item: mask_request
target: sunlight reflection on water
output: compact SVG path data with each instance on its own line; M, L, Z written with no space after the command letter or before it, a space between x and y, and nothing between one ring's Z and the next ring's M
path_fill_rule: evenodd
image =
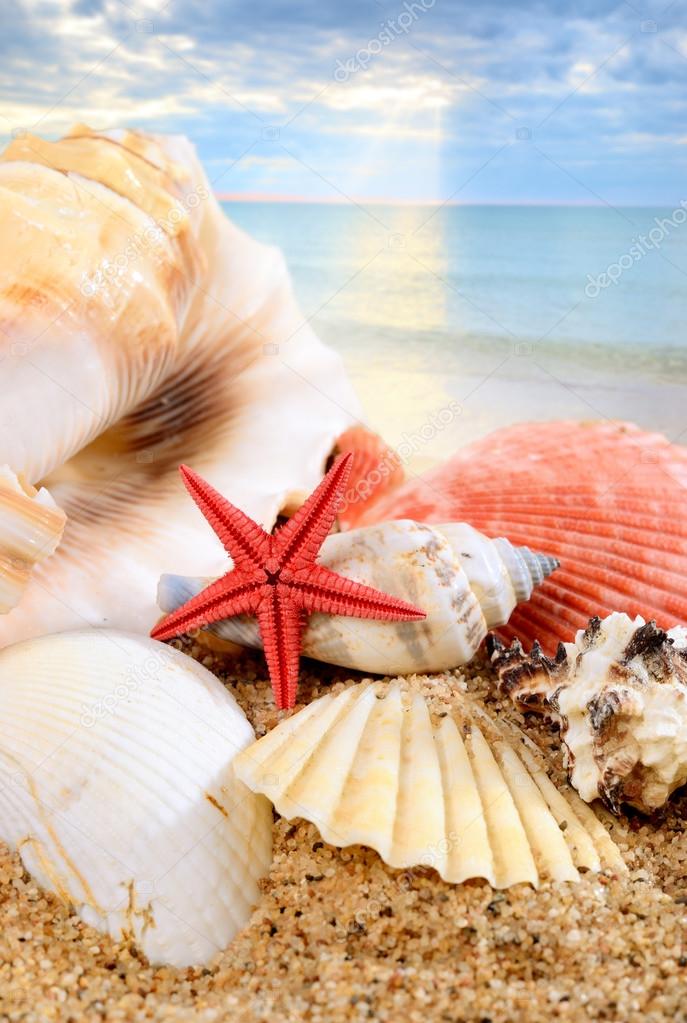
M670 231L657 249L628 264L617 283L596 290L588 284L630 251L634 239L671 211L577 207L460 207L368 206L277 203L229 204L225 208L251 234L284 249L303 310L323 338L342 352L371 422L393 443L452 401L460 404L461 412L417 457L417 465L445 456L460 444L508 422L557 418L628 418L675 436L687 427L683 386L687 381L687 351L683 337L687 313L687 225Z

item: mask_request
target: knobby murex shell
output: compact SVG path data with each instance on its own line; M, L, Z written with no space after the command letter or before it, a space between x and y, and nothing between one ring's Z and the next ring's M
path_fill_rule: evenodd
M302 650L307 656L346 667L382 674L438 671L469 662L489 629L507 621L517 602L528 599L536 585L557 567L555 559L513 546L505 539L490 540L465 523L430 526L404 520L330 535L323 545L319 561L337 573L411 602L425 611L428 617L422 622L381 622L318 614L311 616L304 632ZM168 575L161 578L157 600L165 613L171 612L202 589L211 580ZM210 629L223 639L254 647L261 645L257 626L252 618L241 617L214 624Z
M0 460L10 466L2 478L43 485L68 518L63 541L51 558L63 521L62 514L48 515L48 497L16 503L16 486L0 486L0 605L20 604L0 621L0 647L23 638L91 624L148 632L156 620L155 591L160 574L174 563L179 571L218 575L224 564L223 550L179 484L178 464L186 460L268 530L281 510L297 504L318 484L338 435L357 422L360 409L339 357L320 343L297 307L281 253L253 241L223 215L190 144L181 137L146 136L132 132L97 134L81 126L55 144L30 135L12 142L0 158ZM38 564L27 584L28 567Z
M599 797L616 813L624 802L648 813L663 805L674 790L687 782L687 629L678 626L667 632L657 628L655 623L615 612L602 621L597 617L569 643L561 644L554 659L545 656L537 644L528 656L517 641L508 649L498 642L491 642L492 661L499 675L499 686L523 709L540 711L558 723L572 783L587 802Z
M111 630L85 630L21 642L0 653L0 838L18 850L26 867L42 885L73 905L84 921L121 939L134 939L151 960L183 966L208 962L246 923L258 898L257 880L269 869L271 858L271 814L268 802L249 791L233 773L232 758L255 738L252 728L230 693L206 669L177 650L145 638Z
M335 695L325 695L288 719L235 758L236 773L250 788L269 797L279 813L289 819L301 817L315 824L326 842L342 847L357 843L373 848L393 868L434 867L447 882L458 883L473 877L485 878L496 888L524 882L537 886L543 879L578 881L579 869L624 871L624 865L617 847L589 807L571 790L558 790L541 766L526 737L515 729L509 736L467 697L456 694L455 707L433 719L424 697L405 683L377 683L356 684Z

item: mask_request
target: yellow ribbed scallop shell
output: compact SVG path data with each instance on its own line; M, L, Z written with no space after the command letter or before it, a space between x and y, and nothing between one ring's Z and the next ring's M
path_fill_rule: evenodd
M316 825L325 841L341 847L359 843L373 848L393 868L434 867L444 880L455 884L474 877L486 878L497 889L526 881L536 887L544 880L579 881L579 870L625 870L620 853L602 824L572 790L558 790L518 732L514 741L467 697L462 696L454 712L433 718L422 694L399 682L360 684L313 702L238 755L234 763L237 774L251 790L268 795L278 812L288 818L302 817Z

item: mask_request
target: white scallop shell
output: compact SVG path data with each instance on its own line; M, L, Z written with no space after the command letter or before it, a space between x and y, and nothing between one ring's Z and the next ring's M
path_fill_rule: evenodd
M397 682L354 685L336 696L326 695L286 720L235 758L236 774L252 789L269 797L285 818L301 817L315 824L327 843L342 847L357 843L373 848L393 868L434 867L447 882L458 883L473 877L486 878L494 887L503 888L523 881L538 886L543 879L578 881L580 870L625 869L619 851L590 809L571 790L559 791L540 767L521 733L517 747L466 697L462 697L455 712L433 721L424 697Z
M271 859L271 814L267 801L254 795L233 775L232 758L254 738L253 730L235 700L205 668L173 648L141 637L108 630L89 630L44 637L14 645L0 653L0 838L19 850L24 864L41 885L73 904L82 920L116 937L134 939L150 959L178 966L208 962L246 923L258 898L257 880L268 871Z
M302 653L318 660L377 674L402 674L441 671L470 661L490 628L506 622L517 602L529 598L535 585L557 567L555 559L513 546L505 539L492 540L462 522L435 527L405 519L330 535L325 540L318 561L337 573L406 600L425 611L428 618L419 622L387 622L317 614L310 617L303 636ZM162 610L170 613L209 583L208 579L163 575L158 591L158 602ZM255 621L244 616L216 623L210 630L223 639L248 646L261 646Z

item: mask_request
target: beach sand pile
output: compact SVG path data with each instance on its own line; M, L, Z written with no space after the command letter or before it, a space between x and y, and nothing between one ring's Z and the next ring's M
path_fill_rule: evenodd
M600 810L629 867L628 877L586 875L579 884L544 885L538 892L523 884L499 893L482 880L450 887L431 870L391 871L375 853L358 846L342 850L323 844L315 827L302 821L275 820L273 866L249 926L205 968L179 970L149 966L129 942L116 943L88 927L54 897L41 892L24 871L18 857L0 846L0 1020L27 1023L93 1021L323 1021L457 1021L622 1020L629 1023L687 1019L687 841L684 834L687 796L675 798L662 816L650 820L633 813L617 821ZM556 735L494 697L491 669L479 658L467 670L411 680L440 703L450 704L452 693L466 690L486 702L491 712L521 725L545 752L552 776L561 781L563 773ZM226 682L261 735L279 720L261 659L227 660L196 646L188 649ZM305 662L298 705L315 698L332 685L339 688L361 679L347 672Z

